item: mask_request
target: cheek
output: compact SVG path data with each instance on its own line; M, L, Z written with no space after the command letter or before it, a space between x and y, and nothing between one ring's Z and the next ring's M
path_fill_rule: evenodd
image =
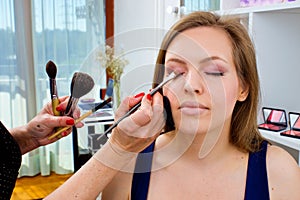
M219 116L222 112L223 117L227 118L231 116L232 113L237 100L238 92L238 84L235 82L229 82L223 81L222 83L217 86L213 86L208 89L212 92L210 92L212 106L212 110L213 114L215 113Z
M180 105L179 100L180 102L179 94L178 94L178 90L175 90L174 89L165 87L163 90L163 95L167 97L169 99L171 107L171 111L173 116L173 118L176 122L178 119L178 112L177 112ZM177 91L177 93L175 92L176 91Z
M178 94L176 94L174 89L166 87L164 87L163 91L163 95L165 96L169 99L171 106L172 110L175 106L176 107L178 108L179 105L178 100Z

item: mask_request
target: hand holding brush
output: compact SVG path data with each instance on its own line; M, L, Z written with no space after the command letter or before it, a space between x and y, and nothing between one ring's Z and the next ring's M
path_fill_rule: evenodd
M104 101L87 112L79 117L79 118L75 120L75 124L76 124L92 114L93 113L97 111L98 109L102 108L106 105L112 101L112 98L108 98L108 99ZM62 128L58 131L52 135L47 139L51 140L53 138L54 138L59 135L63 132L70 128L72 126L67 126L63 128Z
M70 87L70 91L71 93L66 109L63 113L64 116L68 116L72 117L73 115L74 110L76 109L79 98L91 91L94 86L94 82L92 78L92 77L85 73L79 72L75 72L73 75ZM59 127L56 133L55 133L48 138L51 139L57 136L59 136L59 133L61 133L71 127L64 128L60 127ZM79 122L79 121L75 123L75 124Z
M139 102L128 111L125 115L120 118L105 131L104 134L98 137L97 140L101 139L101 137L105 136L113 130L120 122L133 113L141 106L141 102ZM156 93L166 84L172 80L173 80L182 75L181 73L177 74L176 75L173 71L166 79L157 86L150 92L150 96L152 96Z

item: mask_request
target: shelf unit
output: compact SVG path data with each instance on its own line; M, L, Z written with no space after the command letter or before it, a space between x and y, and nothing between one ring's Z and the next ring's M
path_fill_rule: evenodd
M266 5L259 6L245 7L240 7L239 4L239 0L226 0L226 1L222 6L221 2L221 7L219 11L217 11L219 14L224 15L224 14L229 15L243 15L245 16L251 13L268 12L278 12L276 11L282 12L280 11L287 12L298 12L300 7L300 1L298 0L290 2L277 3Z
M85 146L81 149L79 146L78 135L78 131L76 127L73 127L72 135L73 139L73 152L74 168L74 172L78 171L81 167L83 165L87 162L98 149L100 149L101 145L104 145L107 140L106 136L103 137L98 141L99 136L101 136L101 133L98 133L98 129L95 128L101 126L102 126L102 134L114 121L114 113L112 108L103 108L105 109L100 109L82 121L85 123L85 128L83 128L81 135L87 139L87 146ZM82 114L83 113L87 112L87 110L81 110Z
M215 12L221 15L227 15L240 17L243 23L248 29L249 33L253 40L256 49L257 57L257 62L260 79L261 89L261 106L274 107L284 109L288 111L300 112L300 53L300 1L286 2L269 5L239 8L239 1L233 0L226 1L224 4L233 6L225 9L221 2L221 9ZM278 133L270 131L261 131L262 135L271 141L295 150L298 152L298 163L300 166L300 139L289 138L282 136Z

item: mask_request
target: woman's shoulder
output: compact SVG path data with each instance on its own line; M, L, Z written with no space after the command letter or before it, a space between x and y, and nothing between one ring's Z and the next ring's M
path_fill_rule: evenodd
M276 145L269 144L268 146L267 155L267 164L271 165L270 166L270 167L274 167L276 168L277 166L288 167L292 167L298 170L299 170L299 167L296 160L291 154L281 147L280 147Z
M295 159L291 155L291 154L282 148L278 146L274 145L268 145L267 156L266 160L267 164L268 177L269 189L272 199L295 199L299 198L300 184L300 169Z

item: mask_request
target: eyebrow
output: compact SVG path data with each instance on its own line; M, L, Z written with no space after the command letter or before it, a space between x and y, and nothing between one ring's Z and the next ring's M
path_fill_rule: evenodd
M223 62L228 63L226 60L218 56L210 56L212 57L208 57L201 60L200 63L203 63L208 62L214 60L222 60Z
M168 59L166 63L171 62L176 62L181 64L185 64L187 63L182 60L177 58L170 58L169 61Z
M221 60L226 63L228 63L226 60L218 56L213 56L205 58L200 61L200 65L202 63L208 62L214 60ZM165 63L172 62L176 62L181 64L185 64L187 63L182 60L177 58L171 58Z

